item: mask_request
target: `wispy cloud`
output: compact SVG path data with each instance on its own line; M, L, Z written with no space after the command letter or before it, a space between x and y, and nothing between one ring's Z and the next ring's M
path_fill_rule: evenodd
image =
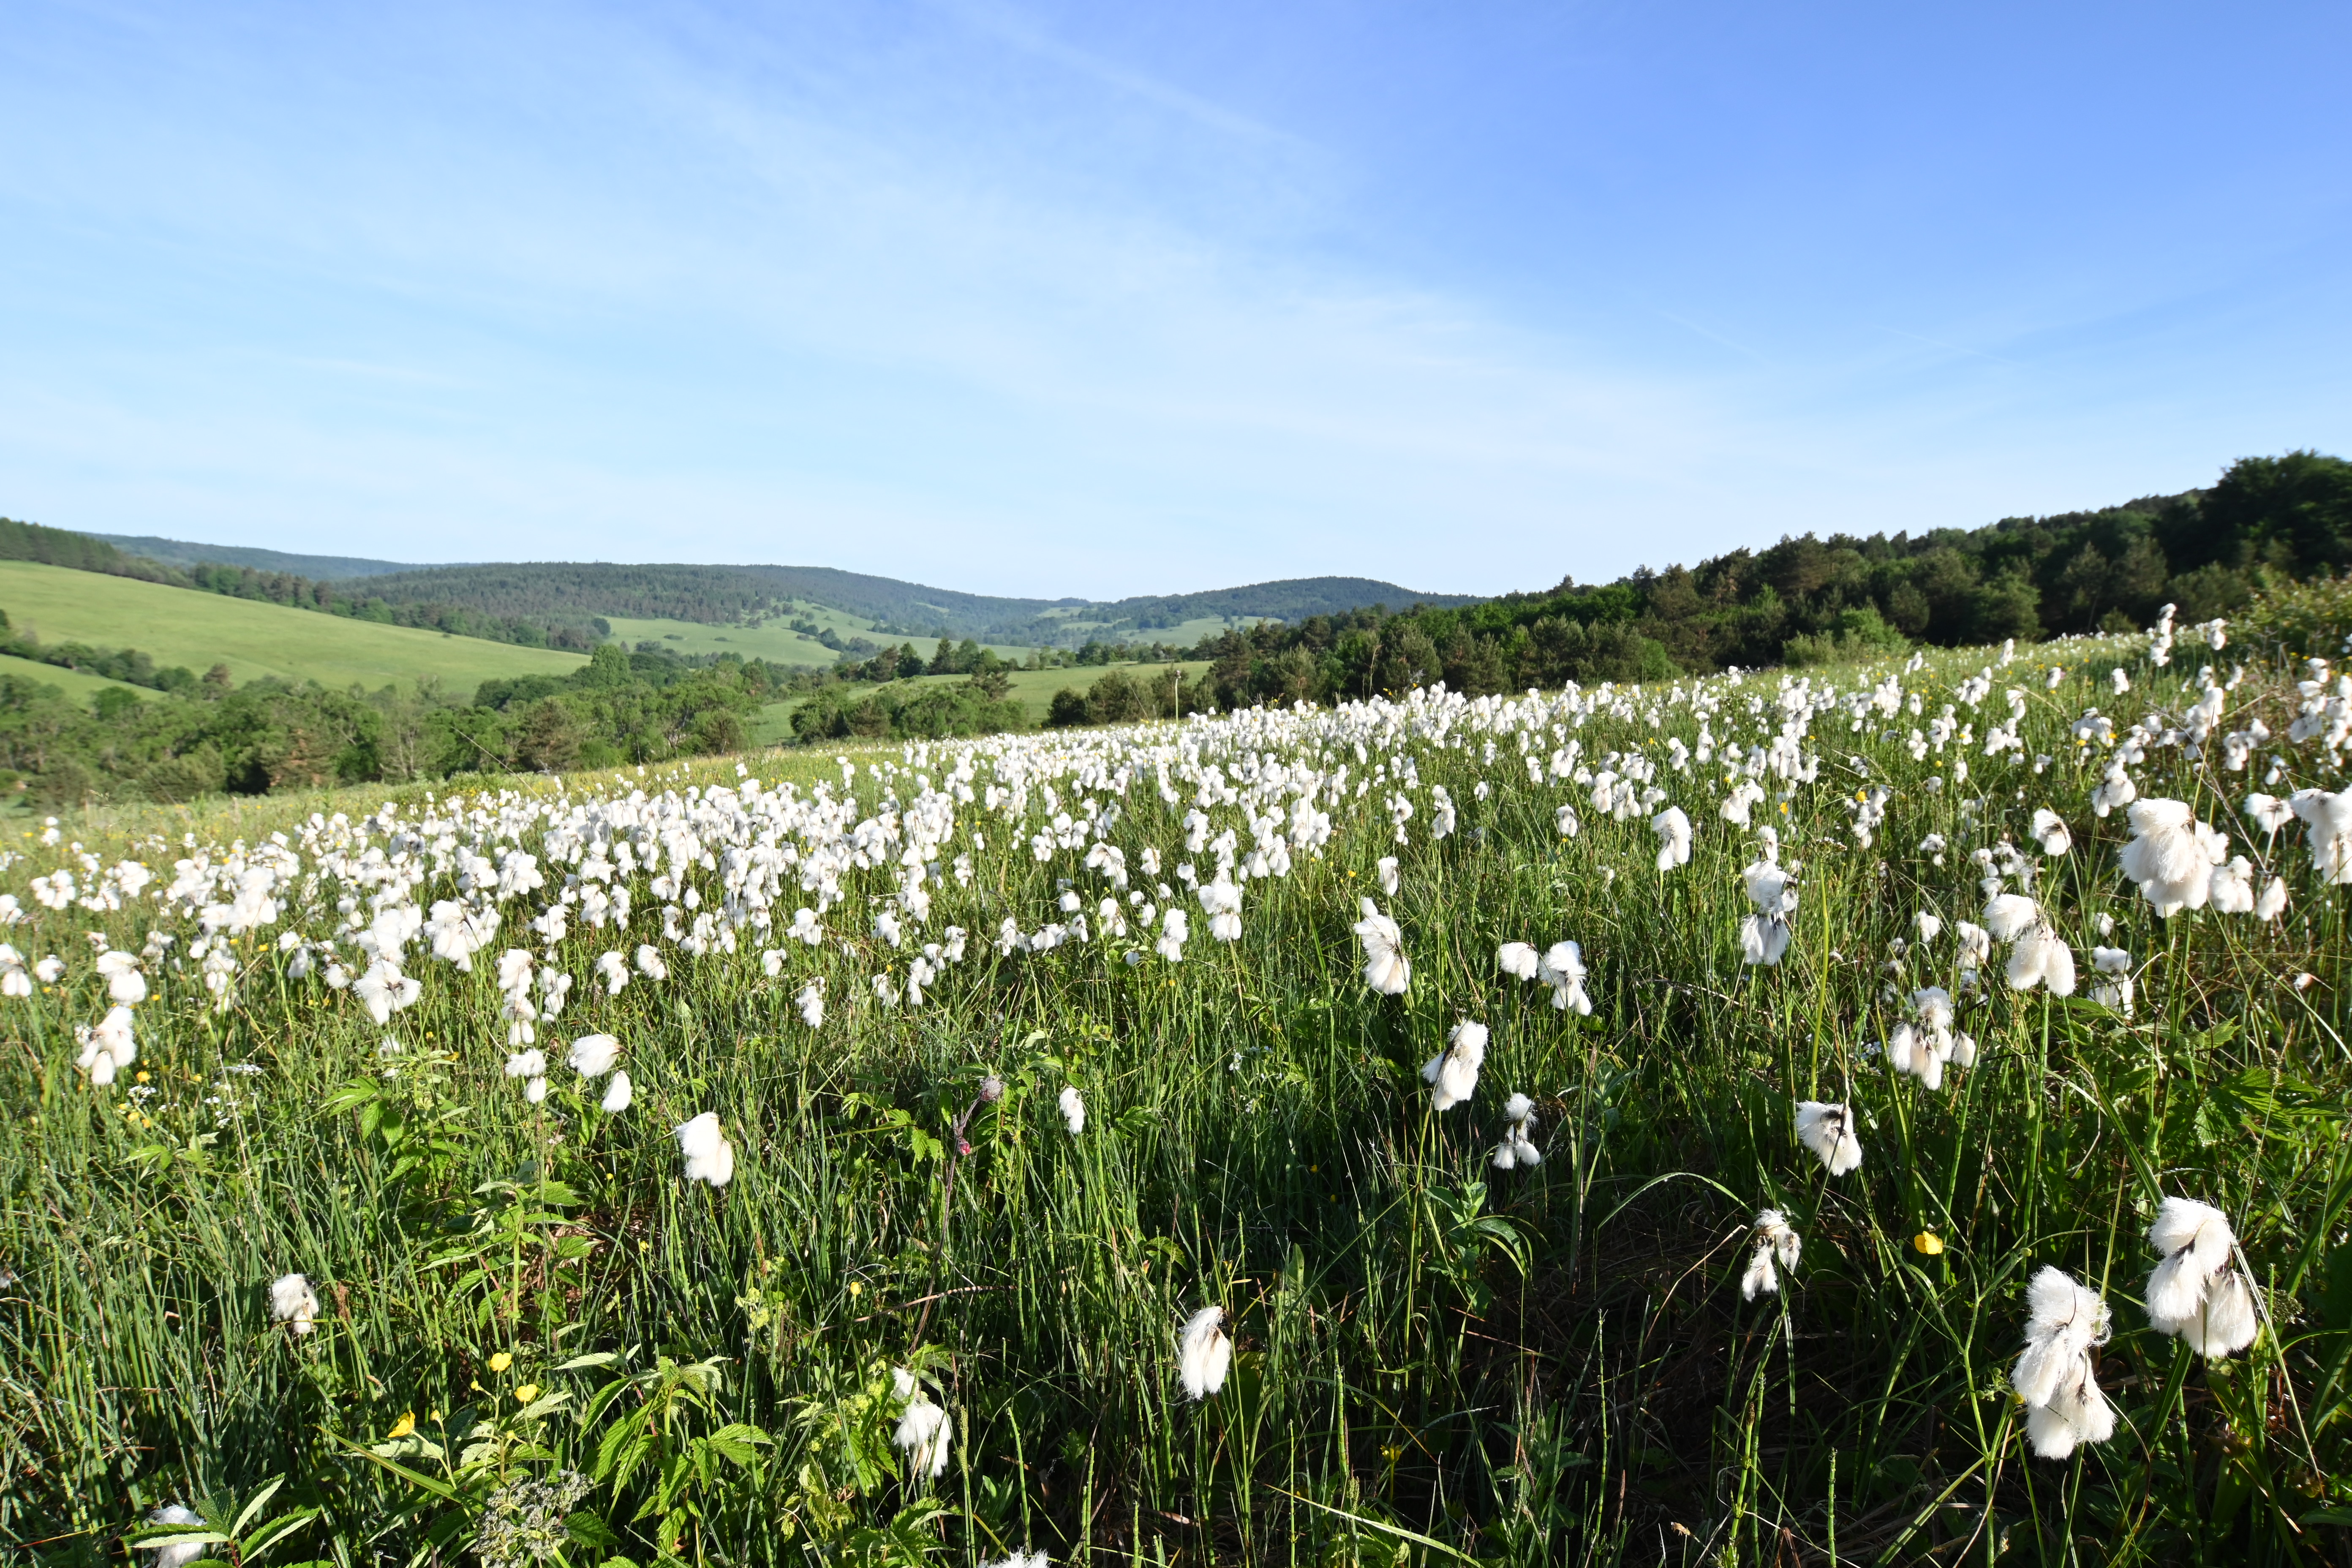
M1585 289L1569 276L1535 301L1340 239L1382 177L1361 156L1029 11L981 0L898 9L812 0L761 12L553 4L519 9L29 9L0 75L0 212L15 239L0 259L0 460L11 510L94 528L314 548L320 527L367 532L386 555L799 560L1006 592L1111 595L1331 571L1365 572L1436 589L1496 590L1685 557L1790 527L1900 526L1998 512L2064 463L2036 447L2084 442L2089 407L2042 353L2063 314L1914 312L1919 332L1872 331L1859 306L1818 311L1803 331L1676 277ZM2099 461L2126 473L2169 416L2157 408Z

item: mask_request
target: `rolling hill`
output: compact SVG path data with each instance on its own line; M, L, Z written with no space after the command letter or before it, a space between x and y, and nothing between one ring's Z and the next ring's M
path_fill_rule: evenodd
M164 665L183 665L200 674L215 663L225 663L237 682L265 676L341 688L355 681L373 689L432 677L460 694L488 678L566 673L585 662L584 656L362 621L126 578L28 562L0 560L0 605L19 630L35 632L46 643L78 641L110 647L136 647Z
M263 548L201 543L153 536L129 536L94 533L87 536L110 543L127 553L176 566L190 566L208 563L231 564L322 580L359 579L425 569L417 564L350 557L285 552Z
M1144 640L1190 629L1192 637L1224 626L1266 619L1288 621L1377 605L1452 606L1477 602L1469 596L1421 594L1396 584L1359 578L1326 577L1269 583L1183 595L1142 596L1116 602L990 596L831 569L785 566L536 563L436 568L369 577L366 592L387 600L455 605L487 614L520 618L568 615L738 624L775 617L800 603L831 607L862 618L881 637L929 637L943 627L953 636L1008 646L1076 646L1089 640Z

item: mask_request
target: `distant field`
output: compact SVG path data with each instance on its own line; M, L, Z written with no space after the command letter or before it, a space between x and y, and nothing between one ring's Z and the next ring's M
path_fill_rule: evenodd
M45 643L73 641L146 651L163 666L181 665L201 673L215 662L226 663L235 680L268 676L338 687L357 681L370 688L437 677L454 695L466 696L482 679L531 674L564 674L586 662L583 655L522 647L413 628L390 626L131 580L22 562L0 562L0 605L18 629L36 631Z
M0 654L0 675L8 675L58 687L69 700L89 703L101 690L114 689L128 690L143 698L158 696L155 691L92 675Z
M675 620L607 616L614 637L632 648L640 641L654 640L681 654L736 653L782 664L829 667L839 656L811 636L791 630L787 617L770 620L755 627L717 626ZM794 616L835 631L844 638L861 637L886 647L909 641L927 657L937 649L936 638L889 637L873 631L869 624L837 609L803 605L795 607ZM998 646L994 650L1008 660L1026 657L1029 649Z
M1110 666L1014 672L1010 678L1010 695L1022 700L1031 724L1042 723L1055 692L1066 688L1086 692L1111 668L1120 669L1143 681L1156 679L1168 665L1130 663ZM788 744L793 739L789 717L806 698L767 704L750 725L751 740L757 745ZM1210 668L1210 661L1187 661L1181 665L1188 682L1198 679ZM918 677L919 684L952 684L967 679L961 676ZM852 689L860 693L875 689L870 685Z
M1098 634L1110 641L1146 645L1156 642L1172 647L1188 647L1198 644L1202 637L1213 636L1234 626L1246 626L1272 617L1229 618L1211 616L1191 618L1171 626L1143 629L1128 626L1105 631L1106 622L1087 618L1094 612L1089 608L1076 607L1048 612L1041 617L1061 621L1071 635L1083 641L1088 634Z

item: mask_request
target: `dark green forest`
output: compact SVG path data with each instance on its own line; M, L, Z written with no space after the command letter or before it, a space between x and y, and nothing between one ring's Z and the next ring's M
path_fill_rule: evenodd
M1817 538L1810 534L1590 587L1566 580L1546 593L1509 595L1465 607L1361 611L1228 633L1203 642L1196 656L1213 658L1213 700L1223 706L1391 694L1439 680L1470 695L1596 680L1629 680L1779 664L1801 665L1917 644L1961 646L2143 626L2169 601L2186 622L2230 616L2263 584L2352 568L2352 463L2309 451L2235 462L2211 489L2053 517L2009 519L1974 530Z

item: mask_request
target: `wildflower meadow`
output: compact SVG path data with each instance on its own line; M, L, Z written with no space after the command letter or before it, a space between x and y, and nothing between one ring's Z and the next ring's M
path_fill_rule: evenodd
M12 1561L525 1564L2242 1563L2352 1561L2352 1173L2343 910L2352 874L2352 686L2314 646L2252 646L2167 617L2147 633L1643 685L1258 709L1169 722L573 774L491 789L261 802L230 824L163 809L38 830L1 866L0 1536Z

